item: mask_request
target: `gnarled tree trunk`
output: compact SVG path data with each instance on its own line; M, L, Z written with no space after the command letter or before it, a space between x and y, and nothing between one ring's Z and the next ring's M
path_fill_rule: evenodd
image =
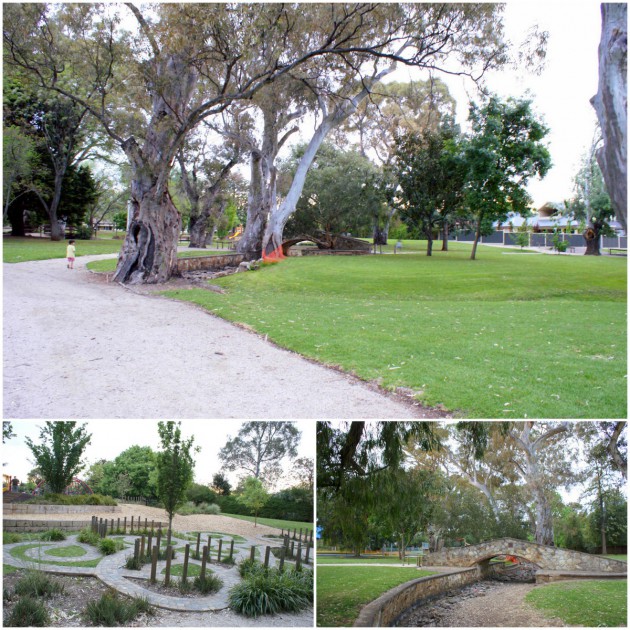
M264 232L266 219L263 200L264 196L263 157L261 152L257 150L251 150L250 173L250 183L248 197L247 223L246 228L237 246L237 251L244 254L251 259L256 259L261 257L261 250L262 236Z
M598 93L591 99L600 123L604 144L596 154L617 219L627 233L627 3L601 3L602 31L599 49L599 82Z

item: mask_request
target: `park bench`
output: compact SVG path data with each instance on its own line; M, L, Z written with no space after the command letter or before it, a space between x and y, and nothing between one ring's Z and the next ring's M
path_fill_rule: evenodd
M616 255L618 254L613 254L613 252L619 252L618 256L619 255L623 256L627 256L627 248L610 248L609 246L608 250L610 255Z

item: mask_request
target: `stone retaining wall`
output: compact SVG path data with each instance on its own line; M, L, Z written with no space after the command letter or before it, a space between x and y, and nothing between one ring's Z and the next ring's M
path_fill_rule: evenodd
M544 570L614 572L627 572L627 563L621 561L585 553L553 547L516 539L504 538L465 547L451 548L425 555L422 563L426 566L450 566L469 567L477 563L485 562L498 555L512 555L524 558Z
M355 627L385 627L392 626L405 611L427 600L452 589L459 588L480 580L483 574L481 567L477 566L468 569L419 578L389 590L383 595L363 608L354 624Z
M91 515L101 513L122 512L121 506L67 505L51 505L37 504L15 503L3 504L3 512L5 515L10 514L59 514L74 513L87 514Z
M37 532L46 531L50 529L55 528L67 531L77 531L90 526L91 522L88 520L61 520L23 520L3 519L3 531L7 533L14 533Z
M245 260L245 255L238 253L228 253L223 255L202 256L186 258L178 258L177 263L177 268L179 273L189 271L216 270L224 269L226 267L235 267Z

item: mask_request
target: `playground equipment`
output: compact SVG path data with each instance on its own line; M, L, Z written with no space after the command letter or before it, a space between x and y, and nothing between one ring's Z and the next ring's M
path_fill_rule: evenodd
M233 233L228 235L227 237L229 240L233 240L238 238L242 235L243 231L243 227L244 226L240 225L234 229Z

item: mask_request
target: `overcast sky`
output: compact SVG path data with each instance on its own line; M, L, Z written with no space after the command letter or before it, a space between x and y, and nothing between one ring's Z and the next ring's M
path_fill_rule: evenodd
M112 460L123 451L133 445L148 446L155 450L159 450L159 441L156 422L148 420L112 420L93 420L86 423L92 436L91 442L86 449L85 458L89 465L100 459ZM242 423L236 420L183 420L182 431L184 437L195 436L195 445L201 446L201 452L195 456L195 482L208 484L216 472L224 472L235 486L239 473L228 473L222 469L218 453L228 440L228 436L235 437ZM45 425L45 421L12 421L13 429L17 435L4 444L2 450L3 473L16 477L21 481L26 481L27 474L34 466L32 454L23 440L28 436L35 442L39 442L40 427ZM314 457L315 449L315 421L296 421L301 437L298 453L298 457ZM292 465L292 461L284 461L283 466L285 471L289 471Z

